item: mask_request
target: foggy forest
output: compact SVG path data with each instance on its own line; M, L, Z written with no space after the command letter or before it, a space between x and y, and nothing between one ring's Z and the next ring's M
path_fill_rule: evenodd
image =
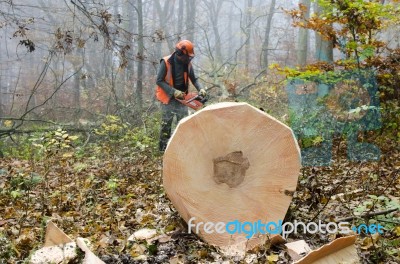
M300 0L296 1L224 0L0 0L0 263L317 263L312 254L318 255L319 263L400 263L400 0ZM248 218L255 212L268 213L262 221L348 223L352 232L298 232L283 236L264 236L253 246L253 237L240 243L245 249L232 252L233 240L220 244L218 234L210 238L205 233L190 231L189 216L196 216L203 221L248 221L239 211L246 207ZM193 54L188 71L193 70L201 89L190 83L188 92L205 95L199 110L180 105L187 117L173 120L170 140L166 149L159 147L167 107L156 97L157 77L166 56L180 52L178 43L184 39L193 43ZM200 177L216 169L216 160L243 165L247 170L242 185L233 187L228 183L204 181L204 188L192 186L186 171ZM265 179L265 196L257 189L241 189L251 185L251 176ZM72 253L61 247L61 255L52 258L46 248L70 244L75 248ZM273 128L254 132L262 118ZM231 200L243 202L250 195L250 203L224 208ZM246 107L253 110L240 110L243 118L232 117L235 107ZM227 219L214 216L214 210L237 218ZM268 159L273 160L271 172L262 170ZM308 244L300 249L289 243L297 241ZM226 197L214 193L214 187L227 192ZM170 101L179 102L175 86ZM208 158L215 164L203 165L202 160ZM300 166L289 173L292 162ZM260 205L251 202L266 198ZM186 191L177 192L178 185ZM202 202L208 209L201 211ZM232 144L225 146L231 136Z

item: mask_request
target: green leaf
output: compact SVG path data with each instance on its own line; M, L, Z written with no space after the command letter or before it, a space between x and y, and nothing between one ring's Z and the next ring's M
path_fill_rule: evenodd
M157 245L153 244L149 244L151 245L148 245L147 249L148 249L150 255L156 255L157 253Z
M347 46L347 48L355 50L356 48L357 50L357 42L353 41L349 41L346 46Z
M14 199L18 198L22 196L22 192L21 194L20 190L13 190L15 191L11 191L11 193L10 193L12 198Z
M80 137L76 136L69 136L69 139L72 141L74 141L78 139Z
M267 255L267 259L269 263L274 263L278 261L279 260L279 256L275 254L273 254L268 256Z

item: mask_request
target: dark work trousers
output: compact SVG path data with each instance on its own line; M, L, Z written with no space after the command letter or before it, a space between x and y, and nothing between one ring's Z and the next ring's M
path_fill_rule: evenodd
M176 117L176 122L178 123L183 117L187 116L188 112L188 111L187 107L180 103L172 97L170 101L168 104L163 104L161 105L162 109L162 115L160 136L159 145L159 149L160 151L164 151L167 145L169 139L171 135L171 132L172 124L174 116Z

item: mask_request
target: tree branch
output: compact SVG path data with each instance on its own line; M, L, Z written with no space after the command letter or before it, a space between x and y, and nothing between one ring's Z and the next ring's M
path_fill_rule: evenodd
M352 216L338 219L336 222L346 222L351 221L355 219L362 218L369 218L380 215L383 215L398 211L400 209L398 208L395 208L391 209L381 211L371 212L370 212L357 216Z

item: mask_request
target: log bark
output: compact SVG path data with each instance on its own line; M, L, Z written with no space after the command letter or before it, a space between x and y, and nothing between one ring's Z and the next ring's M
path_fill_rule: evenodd
M256 108L244 103L238 103L228 102L209 106L182 120L178 125L166 149L163 160L163 184L168 196L186 223L194 217L191 223L196 225L201 222L226 223L237 220L242 223L247 222L255 223L259 220L264 224L271 221L276 222L283 220L292 198L291 194L295 191L300 169L300 151L291 129L277 120ZM200 226L198 234L205 241L229 251L242 252L264 242L271 237L265 234L255 234L250 239L246 239L246 234L211 233L206 232ZM191 230L197 233L193 225Z
M358 255L356 247L354 244L356 240L357 236L347 236L336 239L330 243L310 252L307 256L299 260L294 262L294 264L326 264L349 263L356 264L361 263Z

